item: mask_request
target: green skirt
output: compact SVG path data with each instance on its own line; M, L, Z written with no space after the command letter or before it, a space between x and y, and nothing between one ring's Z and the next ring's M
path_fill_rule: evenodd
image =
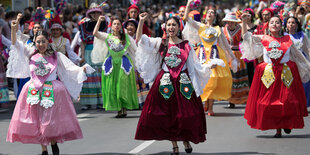
M121 67L121 61L115 61L114 59L113 64L113 68L112 72L108 75L104 75L104 72L102 72L102 83L103 101L103 105L106 111L120 111L122 107L123 108L128 109L138 109L139 107L137 94L136 83L134 68L132 68L129 75L125 74L125 73ZM131 63L132 65L132 60Z

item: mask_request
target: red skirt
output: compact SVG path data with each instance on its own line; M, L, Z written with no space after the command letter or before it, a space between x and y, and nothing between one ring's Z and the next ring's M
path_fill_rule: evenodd
M273 65L273 71L275 76L275 80L273 84L267 89L261 80L265 67L268 63L262 63L257 66L255 72L252 85L249 93L249 97L247 103L244 116L248 124L253 128L263 130L285 128L285 129L302 128L304 127L304 122L303 117L308 116L306 104L306 98L297 66L294 62L290 61L286 63L289 66L294 78L292 84L288 89L281 80L281 75L283 67L283 64Z
M160 92L159 93L160 79L164 73L163 69L158 75L153 84L146 99L137 127L135 139L140 140L159 140L182 141L190 141L196 144L200 142L204 142L206 139L206 121L202 103L201 98L196 96L195 92L193 92L190 99L185 98L180 91L180 77L173 79L171 76L171 80L174 90L174 91L168 100L164 99Z

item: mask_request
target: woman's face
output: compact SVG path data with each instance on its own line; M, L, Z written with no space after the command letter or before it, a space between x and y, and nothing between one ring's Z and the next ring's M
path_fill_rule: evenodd
M243 20L247 23L251 23L252 21L252 15L249 11L245 11L245 13L249 14L246 16L248 17Z
M62 34L62 30L59 28L55 28L51 30L51 34L53 38L57 38L61 36Z
M264 11L263 10L262 15L263 22L268 22L271 17L271 13L268 11Z
M43 53L47 50L48 46L48 42L47 38L44 37L46 36L40 35L36 37L35 43L37 50L38 48L39 53Z
M98 11L89 13L89 15L92 19L93 20L97 21L99 17L101 14L101 12L96 12Z
M179 28L179 26L177 22L172 18L173 19L168 20L166 26L166 30L169 37L173 37L178 36Z
M35 34L40 31L42 30L42 28L40 24L35 24L33 28L33 33Z
M130 21L127 25L126 30L127 28L127 33L131 36L133 36L136 32L136 26L131 22Z
M113 20L112 25L112 30L115 32L119 32L122 26L121 22L118 20Z
M209 21L213 21L215 19L216 15L216 14L215 10L211 9L210 8L207 12L206 20Z
M269 22L269 31L272 33L279 33L282 27L282 24L279 18L277 17L272 17Z
M29 24L27 23L25 23L24 26L24 34L29 34L30 30L29 28Z
M287 22L287 26L286 24L289 33L295 33L297 28L297 24L294 18L289 18Z

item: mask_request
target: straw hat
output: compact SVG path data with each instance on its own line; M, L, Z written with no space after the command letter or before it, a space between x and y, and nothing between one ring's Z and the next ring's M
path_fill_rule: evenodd
M100 12L102 15L103 12L101 8L100 8L98 4L94 3L91 3L91 4L87 12L86 11L86 15L89 19L90 18L89 14L93 12Z
M227 14L226 14L225 18L221 21L228 22L241 22L241 20L237 18L236 14L234 13L236 12L231 12Z

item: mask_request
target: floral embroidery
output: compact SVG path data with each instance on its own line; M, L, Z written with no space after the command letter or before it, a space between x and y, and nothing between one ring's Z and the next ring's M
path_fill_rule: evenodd
M277 41L273 41L269 44L269 48L273 48L269 51L268 51L267 55L271 58L273 59L277 59L281 57L283 53L283 51L276 48L280 47L280 45Z
M298 50L301 50L302 49L303 43L301 41L297 41L296 43L295 41L295 45Z
M35 69L34 70L36 75L40 76L44 76L48 74L51 69L50 67L45 66L45 64L48 64L47 60L45 58L42 57L38 58L36 61L35 59L35 64L37 65Z
M34 89L32 89L31 92L32 95L36 95L37 93L38 92Z
M212 42L217 39L218 35L218 33L216 29L211 27L209 29L208 27L205 31L205 33L206 37L202 37L204 41L208 42Z
M51 96L51 92L48 90L47 89L44 93L45 96L47 97Z
M166 65L172 68L179 66L182 61L181 59L176 56L176 55L180 55L181 53L179 48L175 46L173 46L169 48L168 53L172 55L169 55L171 56L165 57L165 61Z
M161 79L160 80L160 85L171 85L172 83L170 79L170 73L164 73Z
M116 52L118 52L124 49L125 48L124 45L119 42L117 43L113 38L112 40L111 38L107 40L108 43L110 48L112 48L110 49Z
M187 84L191 83L190 79L189 78L186 73L181 73L180 76L180 83Z

